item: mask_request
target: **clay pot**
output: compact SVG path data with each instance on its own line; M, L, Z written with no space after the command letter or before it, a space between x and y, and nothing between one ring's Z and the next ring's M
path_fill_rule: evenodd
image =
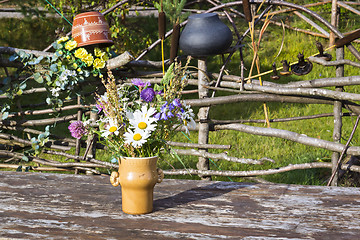
M214 55L222 53L229 48L232 42L232 33L230 29L221 21L216 13L203 13L189 16L188 21L184 29L181 34L179 42L179 46L186 54L194 56L203 56Z
M156 166L158 157L139 158L123 157L119 160L119 171L111 173L110 181L113 186L121 185L122 199L122 211L128 214L145 214L153 211L153 190L156 183L160 183L164 177L163 171Z
M72 32L72 36L77 43L79 48L80 47L91 45L98 44L109 46L113 44L110 34L109 27L103 15L99 12L87 12L76 15L73 22Z

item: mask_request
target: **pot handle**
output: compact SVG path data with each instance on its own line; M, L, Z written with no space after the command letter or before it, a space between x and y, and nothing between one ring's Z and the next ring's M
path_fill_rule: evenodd
M110 181L113 186L116 187L120 185L119 179L120 180L119 176L119 172L112 172L110 177Z
M157 183L161 183L164 178L164 174L162 169L158 168L157 167L157 172L158 176Z

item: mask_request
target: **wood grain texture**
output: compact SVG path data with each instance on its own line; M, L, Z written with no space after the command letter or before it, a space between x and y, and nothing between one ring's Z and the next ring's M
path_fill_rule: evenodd
M155 186L154 201L154 212L146 215L126 215L121 210L121 199L120 188L112 187L107 176L93 176L35 173L0 172L0 238L20 239L358 239L360 235L360 189L354 188L244 183L198 181L192 180L166 180Z

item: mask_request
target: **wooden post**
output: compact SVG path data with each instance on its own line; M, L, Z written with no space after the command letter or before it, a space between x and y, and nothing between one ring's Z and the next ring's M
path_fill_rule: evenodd
M97 137L95 135L97 134L92 134L94 135L89 135L87 139L87 148L89 148L89 151L85 157L84 155L85 159L88 155L88 157L92 158L96 158L96 142ZM93 121L91 122L96 122L98 119L98 114L95 112L91 111L90 114L90 119Z
M200 107L198 114L199 121L198 144L208 144L209 130L209 125L208 121L209 113L209 107ZM203 87L208 85L207 74L206 58L198 58L198 85L199 99L208 98L209 91L207 87ZM204 157L199 157L197 165L198 170L209 170L209 159ZM211 176L200 176L204 180L211 180ZM199 149L200 152L207 152L207 149Z
M79 156L80 154L81 145L81 141L80 139L76 139L75 155ZM80 108L77 112L77 121L81 121L82 119L82 111ZM77 96L77 104L80 105L81 105L81 96ZM78 174L79 172L79 170L77 169L75 169L75 174Z
M331 25L332 25L337 28L338 28L338 11L337 0L332 0L331 17ZM335 34L331 31L330 30L329 42L329 46L333 46L335 42Z
M342 105L341 101L335 101L334 104L334 111L333 109L334 117L334 124L333 137L333 141L339 143L341 142L342 117ZM333 152L332 157L332 171L336 171L337 169L337 163L340 156L340 152ZM340 60L344 59L344 48L342 47L336 49L336 60ZM338 65L336 68L336 77L343 77L344 75L344 65ZM338 182L338 174L336 173L334 178L331 183L332 186L337 186ZM343 92L343 87L339 86L341 87L337 87L336 86L335 91Z

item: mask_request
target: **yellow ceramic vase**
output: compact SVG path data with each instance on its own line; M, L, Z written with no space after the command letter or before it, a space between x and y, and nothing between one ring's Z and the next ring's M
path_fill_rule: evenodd
M160 183L164 177L162 170L157 168L157 156L153 157L140 158L122 157L119 161L119 171L111 173L110 181L113 186L121 185L122 199L122 211L128 214L145 214L153 211L153 190L156 183Z

